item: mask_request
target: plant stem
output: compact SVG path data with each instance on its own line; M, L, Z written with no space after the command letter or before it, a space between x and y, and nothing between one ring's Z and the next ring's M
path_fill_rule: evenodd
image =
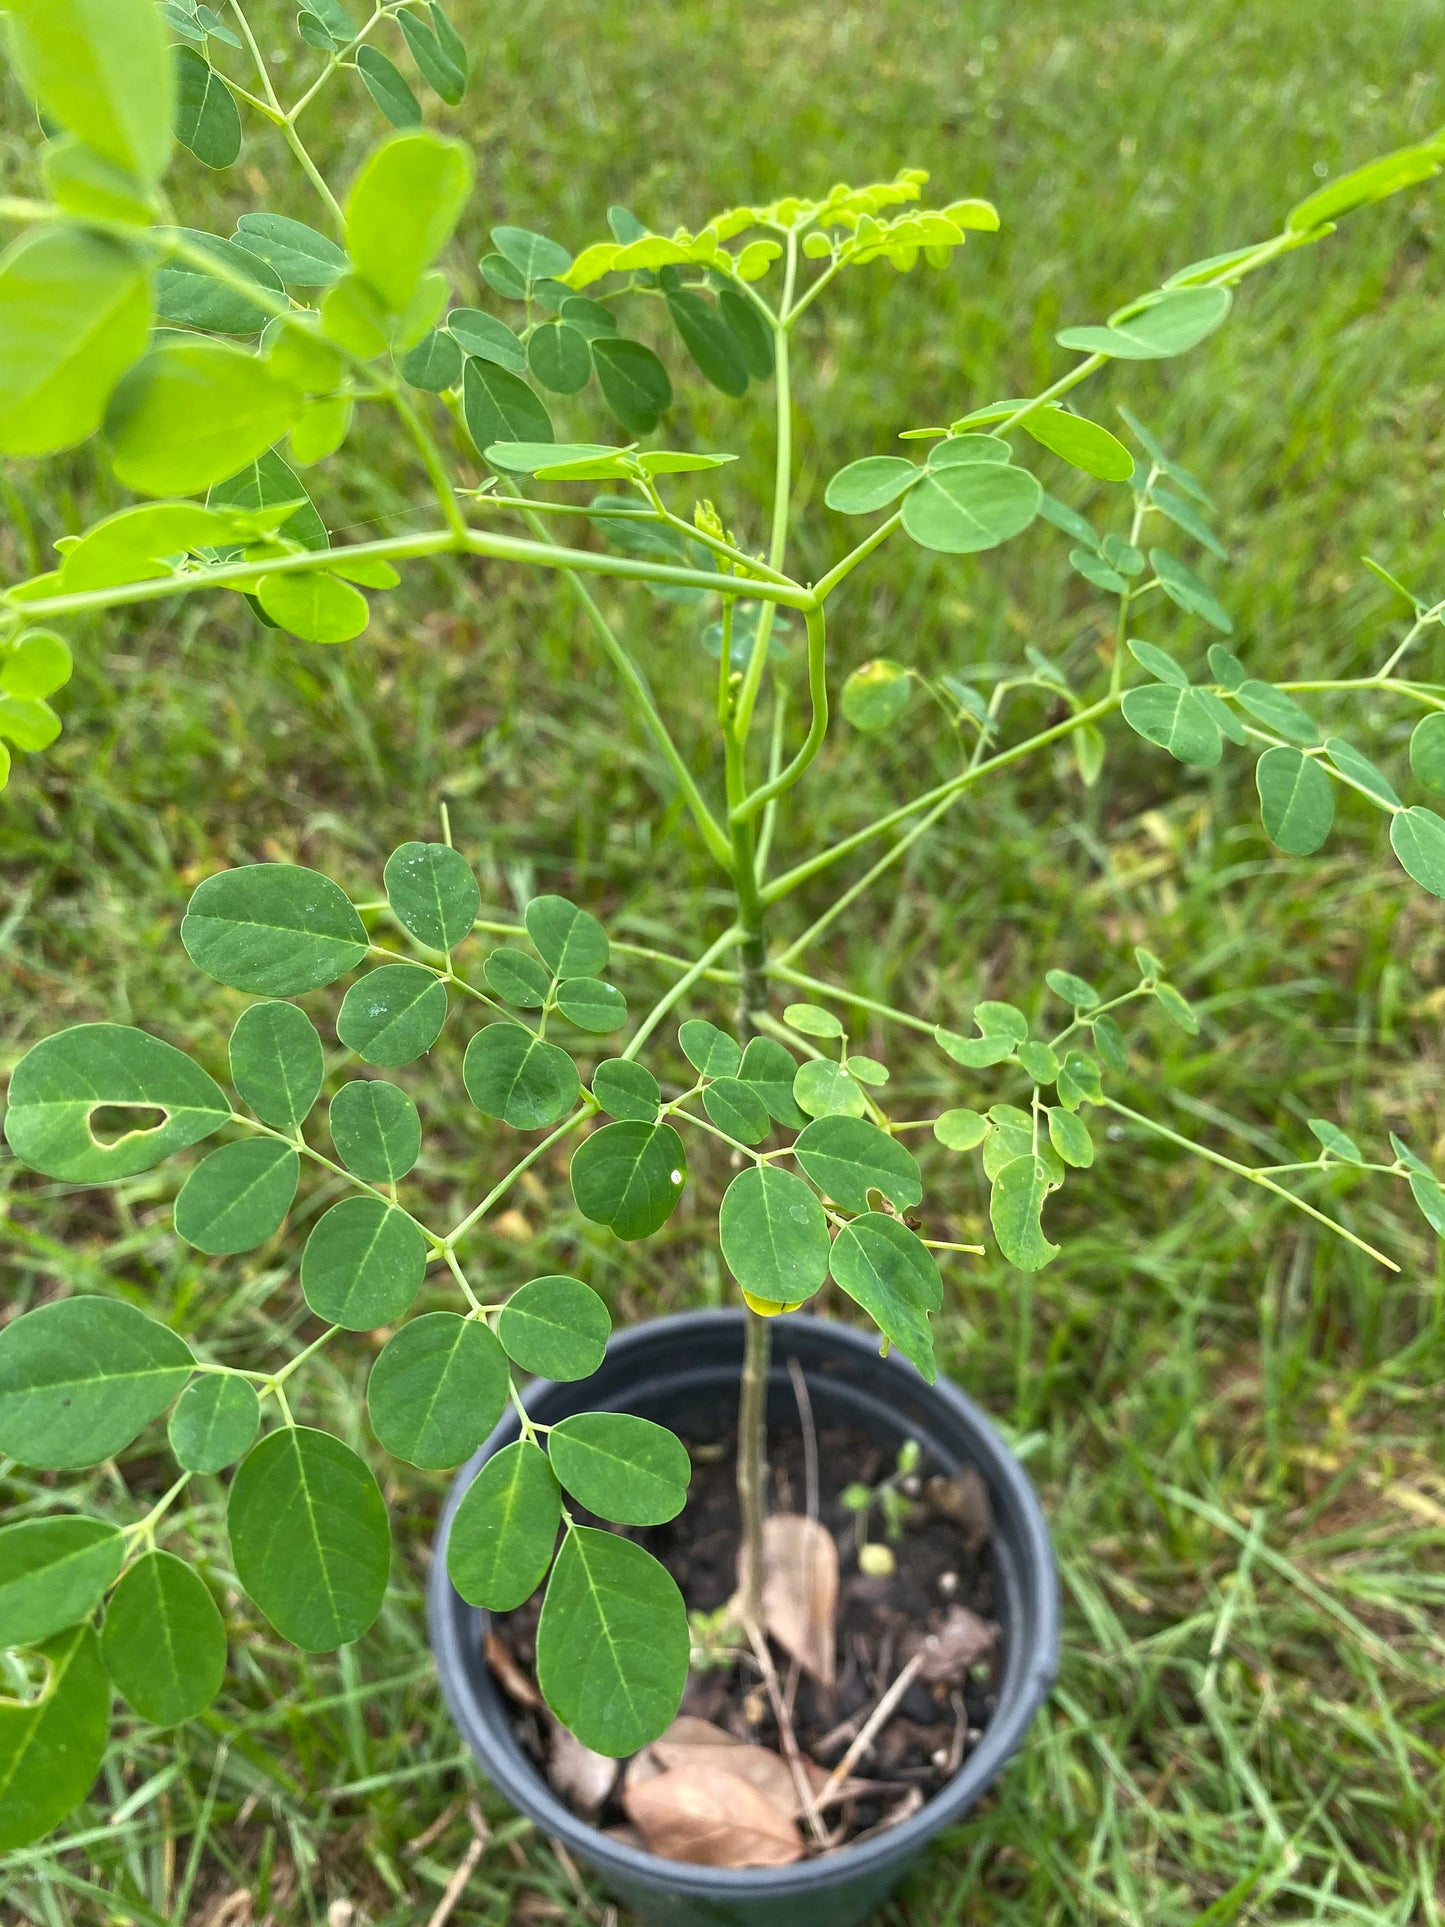
M766 1403L771 1360L771 1325L768 1319L748 1310L745 1322L745 1343L740 1392L736 1472L740 1514L740 1538L738 1568L738 1596L746 1624L762 1627L763 1560L763 1526L766 1504Z

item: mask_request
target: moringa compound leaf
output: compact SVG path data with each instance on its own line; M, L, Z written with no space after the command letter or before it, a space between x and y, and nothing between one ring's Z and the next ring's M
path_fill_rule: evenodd
M309 1114L321 1090L324 1073L324 1055L320 1037L308 1016L293 1003L266 1000L243 1011L230 1036L229 1055L232 1080L239 1095L261 1121L283 1131L295 1132Z
M469 935L480 906L480 889L468 863L457 851L442 843L409 842L400 846L387 860L384 881L390 908L403 928L421 944L435 951L449 951Z
M552 1560L561 1513L560 1489L546 1455L531 1441L519 1440L489 1457L467 1489L448 1530L446 1553L448 1575L459 1594L470 1604L496 1612L514 1609L534 1593Z
M143 259L123 243L75 226L44 228L18 239L0 258L0 453L13 456L44 455L78 445L100 427L116 383L145 352L152 315L150 284Z
M168 1436L172 1451L184 1470L201 1473L216 1473L240 1459L252 1444L260 1424L260 1402L252 1384L235 1374L205 1373L194 1378L181 1395L169 1419Z
M590 1221L607 1226L621 1239L632 1241L650 1236L668 1220L685 1184L687 1169L685 1150L677 1132L670 1124L626 1121L606 1125L585 1140L574 1154L570 1166L571 1185L578 1208Z
M54 1301L16 1317L0 1331L0 1452L34 1468L75 1468L99 1464L118 1453L170 1404L192 1373L194 1358L184 1339L124 1301L88 1296Z
M497 1334L508 1356L525 1370L556 1381L571 1381L588 1377L601 1366L611 1328L610 1316L601 1298L580 1280L564 1275L551 1275L532 1280L513 1293L498 1316Z
M96 1519L75 1515L30 1519L0 1529L0 1648L30 1647L88 1617L122 1569L126 1541L118 1528Z
M86 1623L54 1635L35 1649L48 1668L44 1689L35 1700L0 1698L0 1852L8 1852L46 1834L87 1795L99 1771L108 1737L111 1687L102 1664L96 1632Z
M556 1476L569 1495L599 1517L624 1525L662 1524L676 1516L684 1507L691 1471L688 1453L670 1430L627 1412L595 1412L575 1415L555 1424L548 1435L548 1453Z
M625 1757L659 1736L675 1718L687 1677L690 1648L686 1606L673 1578L657 1560L634 1543L601 1529L569 1528L549 1582L538 1627L536 1651L538 1684L551 1710L584 1745L609 1757Z
M299 1155L293 1147L268 1136L232 1142L208 1154L190 1173L177 1196L174 1209L176 1233L189 1245L211 1256L252 1250L277 1233L292 1204L299 1180Z
M390 1564L390 1533L385 1505L372 1473L359 1457L330 1433L285 1425L262 1439L239 1466L231 1485L226 1519L235 1571L246 1592L281 1636L309 1652L329 1652L366 1632L380 1612Z
M137 1714L159 1727L173 1726L202 1712L220 1690L226 1665L226 1635L221 1615L206 1584L190 1566L168 1552L152 1549L131 1564L108 1603L101 1638L101 1657L113 1683Z
M910 1358L930 1384L938 1377L927 1313L942 1306L942 1289L936 1262L916 1234L896 1218L870 1210L841 1228L830 1250L830 1273L840 1288L867 1312L884 1336Z
M87 1023L43 1039L24 1055L11 1077L4 1132L18 1159L48 1176L80 1183L106 1182L145 1171L165 1156L209 1137L230 1117L230 1103L211 1077L177 1048L129 1026ZM102 1138L97 1125L103 1115L107 1128Z
M447 1010L446 988L433 972L414 964L389 964L373 970L348 988L337 1018L337 1034L341 1042L370 1064L392 1068L412 1061L430 1050L442 1030Z
M580 1094L580 1082L574 1062L560 1047L542 1040L520 1024L499 1022L486 1025L469 1043L463 1063L463 1080L471 1101L483 1115L498 1118L517 1129L540 1129L556 1123L574 1106Z
M421 1148L421 1123L413 1100L397 1086L381 1079L358 1079L343 1085L330 1102L328 1119L335 1150L347 1168L368 1182L394 1184L414 1167Z
M752 1296L773 1305L793 1305L809 1297L826 1280L830 1248L826 1216L816 1195L799 1177L769 1165L743 1171L733 1180L723 1198L719 1218L720 1243L725 1260L741 1288Z
M303 1252L300 1275L305 1302L318 1317L349 1330L368 1331L404 1317L422 1283L427 1257L425 1237L417 1224L405 1213L378 1197L364 1196L345 1199L330 1208L313 1227Z
M181 941L194 964L216 980L237 989L273 996L291 996L325 986L364 961L369 943L359 915L338 885L317 872L292 864L264 863L224 871L203 881L192 895L181 927Z
M905 1146L867 1119L835 1115L814 1119L797 1138L794 1148L802 1170L818 1189L847 1211L862 1212L869 1210L868 1191L878 1190L899 1210L910 1210L922 1202L923 1186L917 1161Z
M451 1313L435 1311L410 1320L386 1343L370 1373L366 1398L372 1428L383 1447L398 1458L427 1469L450 1469L465 1460L490 1434L506 1407L510 1382L506 1356L498 1339L483 1322Z

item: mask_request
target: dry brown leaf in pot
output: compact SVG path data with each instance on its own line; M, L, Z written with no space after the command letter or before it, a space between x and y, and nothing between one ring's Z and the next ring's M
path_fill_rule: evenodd
M920 1654L918 1677L930 1684L960 1685L973 1665L991 1656L997 1644L998 1624L983 1619L961 1605L954 1605L948 1611L940 1627L929 1633L910 1633L900 1649L904 1660Z
M561 1724L553 1721L549 1754L549 1776L552 1786L584 1817L593 1817L601 1808L615 1784L620 1767L618 1760L595 1753L584 1745Z
M489 1669L509 1698L521 1705L534 1708L541 1708L542 1700L535 1686L518 1665L510 1650L494 1631L488 1630L483 1643L484 1657Z
M791 1657L822 1687L831 1691L835 1677L836 1623L839 1577L838 1551L832 1535L819 1522L798 1514L777 1514L765 1520L763 1613L766 1630Z
M673 1860L730 1868L786 1865L802 1857L803 1841L794 1820L749 1783L724 1769L725 1750L718 1749L718 1762L678 1767L628 1786L624 1800L628 1816L654 1853Z

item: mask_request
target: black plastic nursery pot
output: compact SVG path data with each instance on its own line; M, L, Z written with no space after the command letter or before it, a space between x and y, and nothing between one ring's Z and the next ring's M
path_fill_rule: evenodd
M518 1436L518 1420L510 1413L478 1454L458 1473L440 1524L428 1590L431 1637L446 1703L486 1774L507 1800L594 1869L609 1893L659 1927L853 1927L881 1904L934 1837L969 1811L1020 1746L1058 1671L1059 1591L1048 1528L1029 1476L983 1412L946 1380L931 1386L901 1357L879 1357L876 1336L807 1315L775 1319L769 1424L797 1425L789 1358L801 1365L817 1422L855 1426L891 1453L909 1436L922 1446L926 1463L950 1476L971 1464L987 1485L992 1507L995 1603L1002 1636L995 1711L975 1748L951 1780L915 1814L891 1829L827 1855L778 1868L721 1869L664 1859L615 1840L581 1819L555 1794L514 1734L512 1713L483 1659L487 1614L465 1603L447 1577L445 1553L449 1524L465 1491L486 1459ZM694 1433L716 1416L720 1433L735 1415L743 1352L745 1313L739 1309L687 1313L641 1324L614 1336L598 1374L577 1384L533 1383L524 1401L535 1420L551 1425L580 1410L624 1411Z

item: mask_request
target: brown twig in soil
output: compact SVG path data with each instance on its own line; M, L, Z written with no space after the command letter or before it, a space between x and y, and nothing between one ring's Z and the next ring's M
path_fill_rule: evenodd
M405 1843L403 1850L408 1856L415 1856L433 1843L446 1829L464 1805L460 1797L451 1802L422 1832Z
M801 1812L816 1843L821 1846L827 1844L828 1838L798 1746L789 1711L766 1640L755 1623L746 1620L745 1627L753 1653L761 1672L778 1727L780 1751L791 1772Z
M435 1909L427 1922L427 1927L445 1927L491 1838L491 1833L478 1807L470 1802L466 1811L473 1829L473 1837L461 1861L452 1875Z
M818 1805L825 1806L869 1747L908 1689L923 1664L923 1654L919 1653L906 1663L839 1762L835 1766L817 1796Z

